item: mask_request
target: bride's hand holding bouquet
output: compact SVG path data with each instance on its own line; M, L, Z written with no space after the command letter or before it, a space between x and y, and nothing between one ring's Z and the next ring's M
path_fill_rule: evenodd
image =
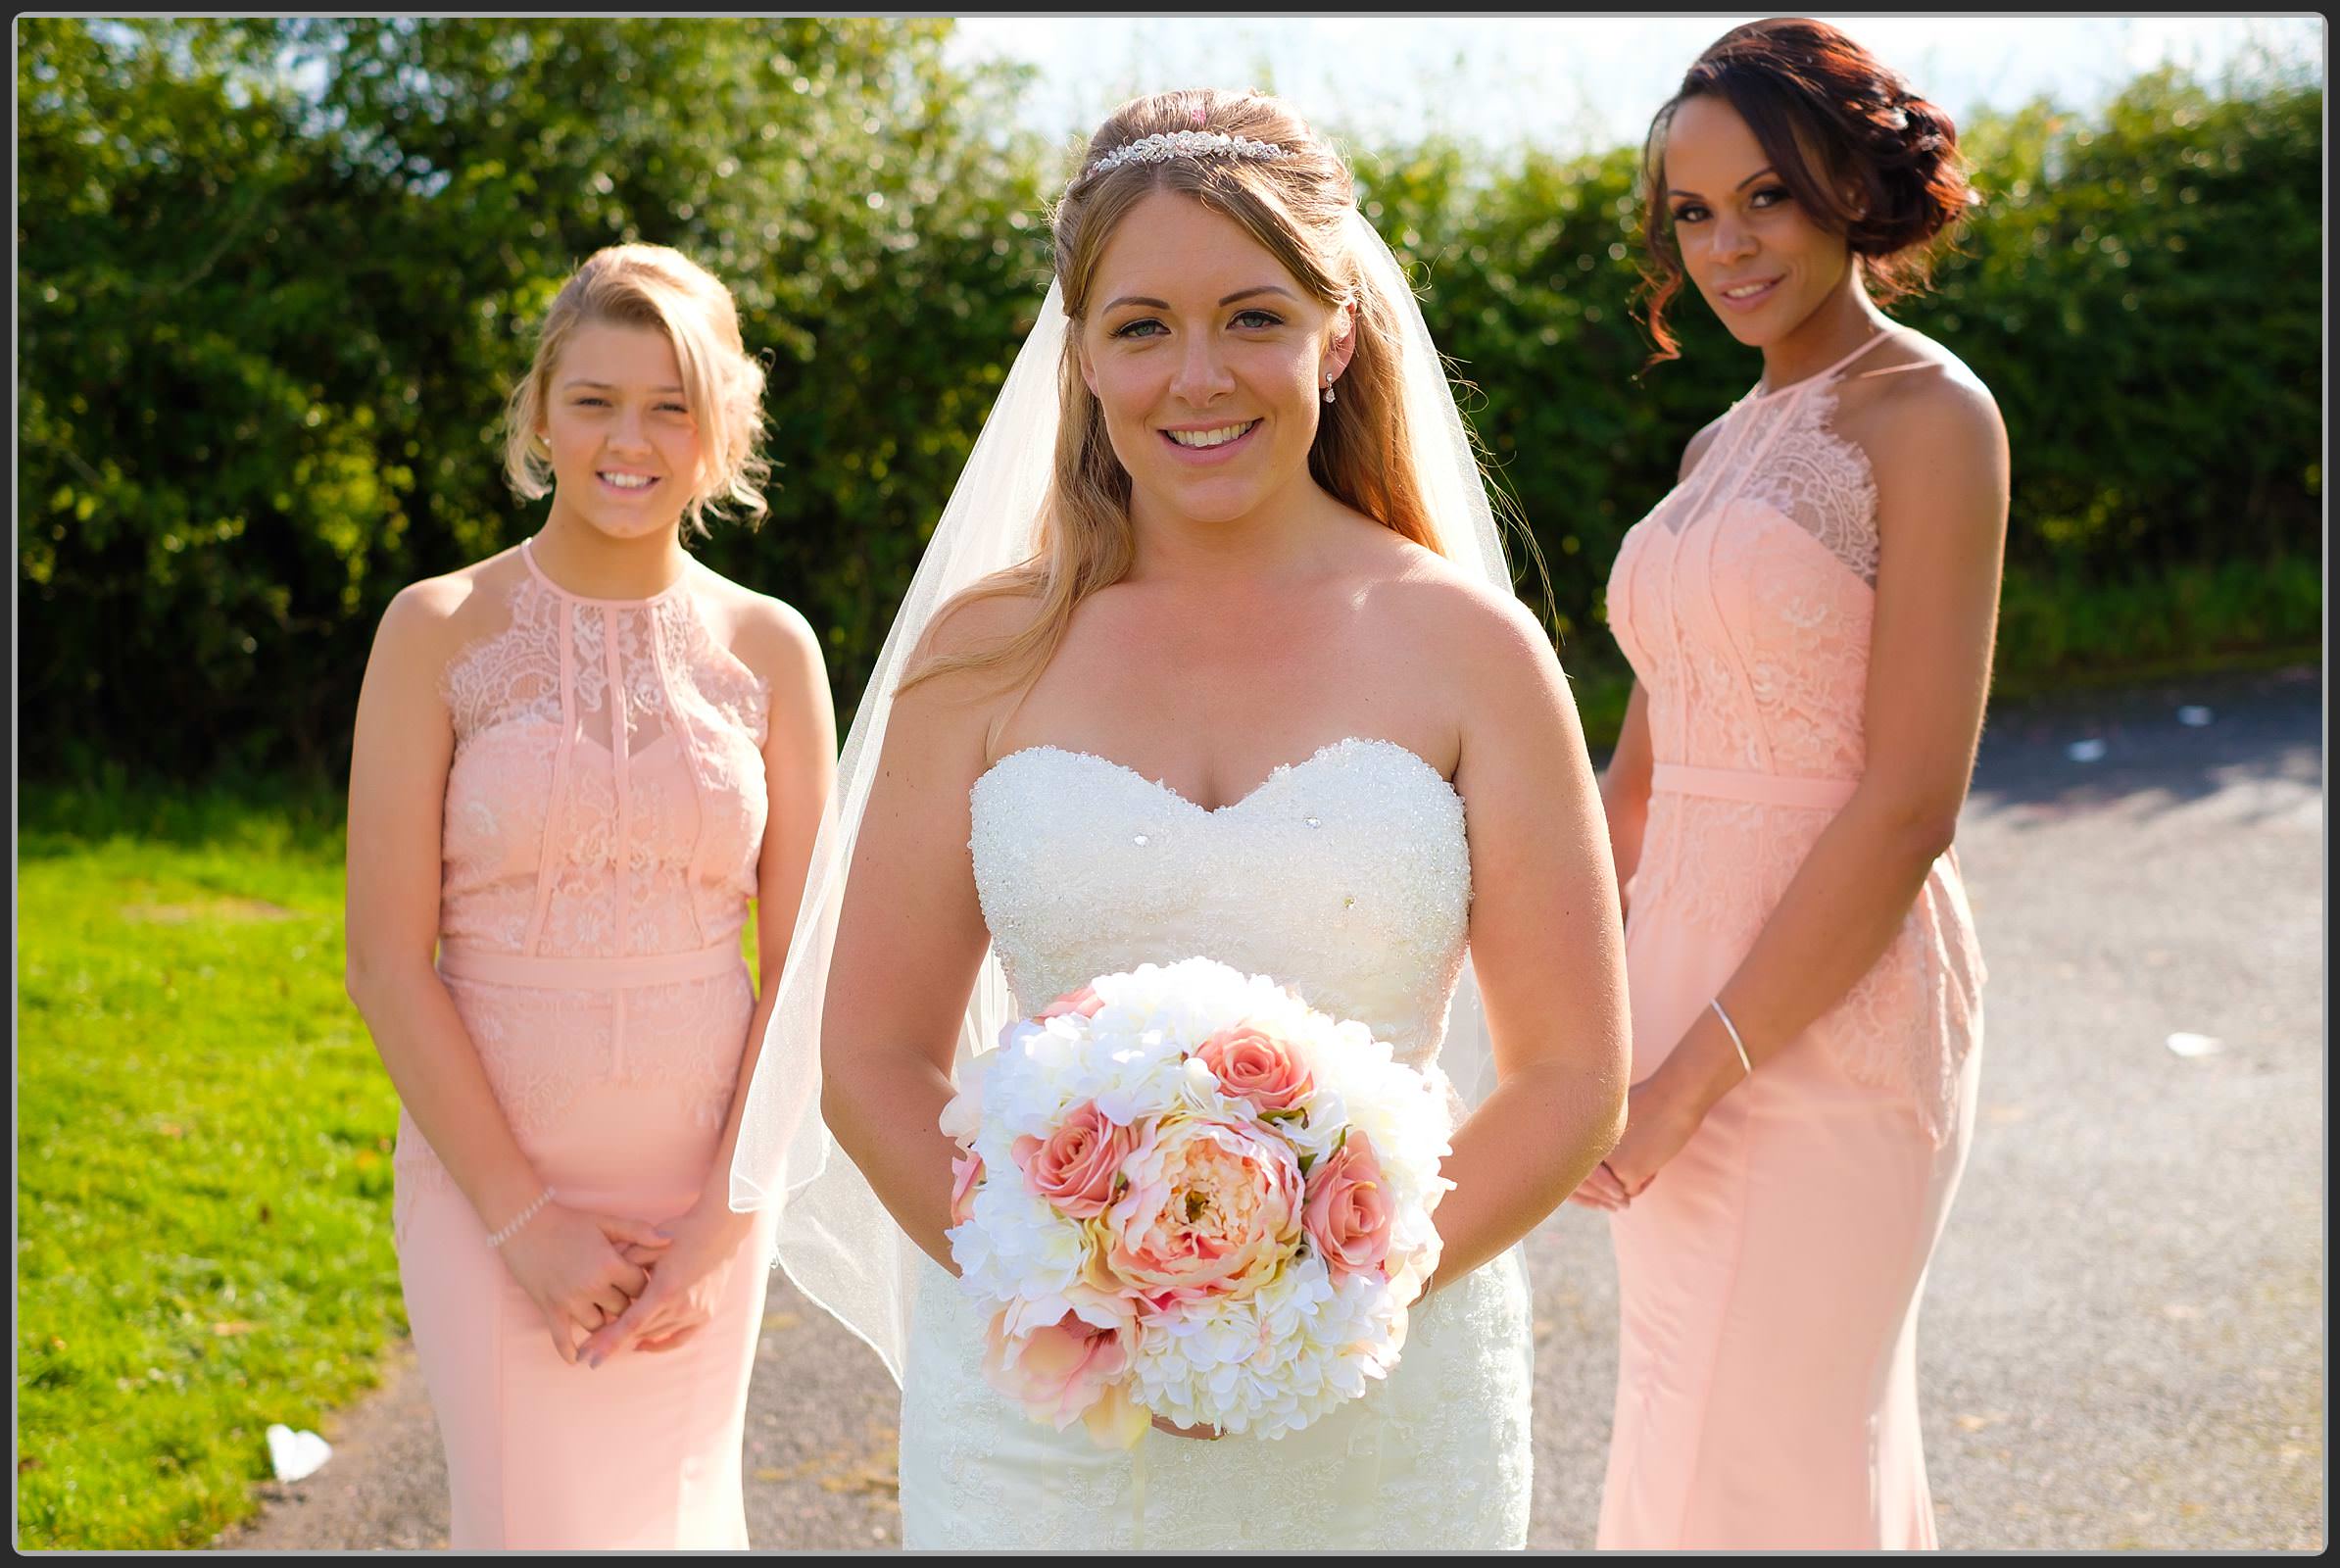
M1447 1184L1437 1172L1451 1128L1442 1079L1401 1065L1362 1023L1332 1020L1272 981L1196 959L1100 977L1007 1030L1001 1049L978 1060L941 1125L966 1151L954 1165L951 1242L964 1288L994 1309L986 1340L985 1375L1035 1418L1062 1428L1080 1419L1100 1443L1127 1446L1150 1424L1191 1436L1294 1432L1389 1373L1405 1342L1406 1312L1438 1261L1438 1238L1430 1216Z

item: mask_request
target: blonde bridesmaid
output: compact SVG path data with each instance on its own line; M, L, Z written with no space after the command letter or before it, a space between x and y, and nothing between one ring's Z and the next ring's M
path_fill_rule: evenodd
M542 530L513 549L401 591L380 623L358 707L348 824L348 983L402 1101L393 1222L410 1323L446 1449L453 1548L612 1549L745 1548L741 1463L746 1394L761 1313L769 1239L726 1201L731 1150L834 764L833 711L817 642L801 614L697 564L683 543L718 508L759 514L761 369L744 352L733 300L721 283L672 249L629 244L596 253L561 288L545 315L533 365L512 398L508 474L522 497L553 496ZM762 1000L743 960L741 932L756 902Z
M1626 906L1634 1082L1625 1137L1575 1199L1611 1211L1622 1304L1620 1380L1597 1541L1604 1549L1902 1549L1937 1544L1919 1433L1916 1308L1973 1137L1983 970L1952 846L1987 692L2009 487L2005 430L1990 395L1950 353L1878 309L1923 279L1927 246L1970 202L1950 120L1839 31L1810 21L1771 20L1733 29L1702 55L1653 123L1645 162L1654 335L1670 355L1664 309L1685 277L1737 341L1762 352L1762 382L1688 443L1678 487L1626 537L1609 583L1609 616L1637 680L1603 792Z

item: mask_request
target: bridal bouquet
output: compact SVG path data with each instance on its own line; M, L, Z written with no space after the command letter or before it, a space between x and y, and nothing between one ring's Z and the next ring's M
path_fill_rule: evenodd
M1450 1183L1438 1174L1451 1125L1442 1080L1399 1063L1363 1023L1331 1019L1269 979L1197 958L1100 977L1003 1031L1000 1048L976 1059L940 1124L958 1144L949 1237L964 1289L992 1309L983 1367L990 1382L1060 1431L1077 1418L1104 1446L1135 1446L1153 1416L1275 1439L1303 1427L1389 1371L1404 1345L1408 1311L1438 1260L1432 1211Z

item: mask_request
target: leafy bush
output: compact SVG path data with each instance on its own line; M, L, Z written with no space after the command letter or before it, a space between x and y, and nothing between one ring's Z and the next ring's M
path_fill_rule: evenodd
M772 515L761 531L718 530L709 564L796 602L826 634L839 705L850 712L917 557L1046 285L1045 200L1065 172L1058 151L1012 127L1021 72L947 66L945 21L26 20L20 24L20 695L33 772L85 777L102 759L175 777L293 766L314 782L337 778L371 627L399 585L502 548L541 521L505 491L497 459L502 394L526 364L525 330L571 267L603 243L637 238L683 247L733 284L749 343L771 354ZM2307 624L2251 588L2291 596L2320 553L2321 87L2270 81L2221 91L2162 72L2088 118L2038 105L1966 127L1985 201L1931 293L1901 314L1962 354L2001 400L2016 457L2004 669L2012 676L2218 650ZM1471 383L1476 423L1549 564L1564 660L1612 683L1620 664L1601 621L1604 579L1623 531L1670 486L1686 437L1755 380L1760 367L1692 300L1679 312L1684 359L1650 370L1633 309L1637 233L1633 149L1567 161L1530 147L1493 158L1439 140L1352 148L1369 215L1414 267L1432 328Z

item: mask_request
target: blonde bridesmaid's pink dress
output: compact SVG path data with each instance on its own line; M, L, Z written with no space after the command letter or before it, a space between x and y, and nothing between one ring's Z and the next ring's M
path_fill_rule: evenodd
M1685 1148L1611 1224L1622 1294L1620 1378L1597 1542L1601 1548L1908 1548L1937 1544L1920 1438L1914 1353L1918 1299L1973 1137L1983 970L1954 855L1937 858L1890 948L1840 1003L1723 1099ZM1742 960L1810 849L1864 771L1863 717L1878 542L1875 485L1864 454L1828 427L1841 376L1883 333L1816 376L1734 404L1696 469L1626 537L1609 584L1609 618L1646 695L1655 766L1643 848L1630 890L1627 947L1635 1082L1654 1070Z
M565 1203L657 1223L679 1215L694 1202L714 1159L756 1001L740 944L766 816L764 683L710 637L697 603L711 574L695 563L672 588L649 600L589 601L553 586L522 544L526 571L509 592L509 625L463 652L443 677L458 739L445 795L440 970L520 1146ZM767 1238L756 1237L720 1280L716 1318L673 1351L619 1354L596 1370L557 1355L542 1317L485 1240L485 1227L411 1120L401 1115L394 1224L410 1325L446 1446L453 1548L746 1548L741 1468L746 1395L765 1293Z

